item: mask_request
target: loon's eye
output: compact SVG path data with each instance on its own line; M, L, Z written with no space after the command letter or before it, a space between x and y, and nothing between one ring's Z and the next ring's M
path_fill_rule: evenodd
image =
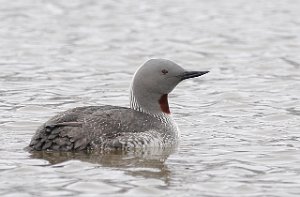
M166 75L168 72L168 70L164 69L160 71L163 73L161 74Z

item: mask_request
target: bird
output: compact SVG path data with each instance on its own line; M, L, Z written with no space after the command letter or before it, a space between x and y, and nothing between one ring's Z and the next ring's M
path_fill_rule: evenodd
M80 151L89 150L108 151L119 150L123 151L152 148L163 149L174 145L178 143L180 133L177 125L173 119L170 110L168 102L168 96L177 85L184 80L201 76L210 71L188 71L183 68L174 62L166 59L150 59L140 66L134 74L130 87L130 107L122 107L109 105L97 106L88 106L78 107L59 113L40 126L34 134L28 147L28 151Z

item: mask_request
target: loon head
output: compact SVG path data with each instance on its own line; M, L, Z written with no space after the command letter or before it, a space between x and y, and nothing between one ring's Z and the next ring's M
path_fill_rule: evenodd
M146 62L141 66L138 69L135 73L131 84L130 105L132 109L147 113L156 115L163 114L170 114L170 111L168 103L168 94L182 81L191 78L197 77L205 74L210 71L187 71L175 63L169 60L163 59L151 59Z

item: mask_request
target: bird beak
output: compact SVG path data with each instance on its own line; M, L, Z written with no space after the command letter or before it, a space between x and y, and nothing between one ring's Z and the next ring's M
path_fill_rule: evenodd
M186 79L198 77L205 74L209 72L210 71L185 71L185 72L178 76L182 79L180 80L184 80Z

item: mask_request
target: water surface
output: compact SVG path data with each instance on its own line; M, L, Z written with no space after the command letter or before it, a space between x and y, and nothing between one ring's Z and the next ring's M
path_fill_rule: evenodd
M0 11L0 186L0 195L4 197L19 196L201 196L300 196L300 100L300 35L300 2L288 0L270 1L222 0L204 1L94 1L52 1L40 0L12 1L2 0ZM103 155L88 155L81 153L43 153L31 154L23 150L39 125L58 112L77 106L106 104L128 106L129 101L128 90L132 75L138 66L148 59L155 57L170 59L191 70L211 70L208 75L181 83L170 96L170 104L173 115L181 130L181 144L174 153L138 153Z

